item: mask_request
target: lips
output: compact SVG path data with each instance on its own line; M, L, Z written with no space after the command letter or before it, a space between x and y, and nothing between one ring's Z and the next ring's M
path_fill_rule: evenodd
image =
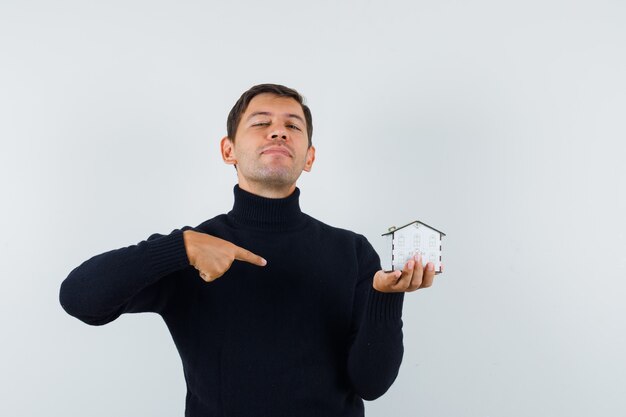
M290 157L292 156L290 151L286 148L281 146L273 146L266 148L260 153L263 154L278 154Z

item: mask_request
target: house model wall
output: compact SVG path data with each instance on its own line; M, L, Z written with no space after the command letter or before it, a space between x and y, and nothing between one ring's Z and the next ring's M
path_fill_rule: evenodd
M424 266L429 262L434 263L436 273L441 273L442 247L442 238L446 234L419 221L415 221L404 226L397 228L393 227L386 233L382 235L386 238L389 251L389 256L384 262L383 268L387 271L402 270L409 259L419 252L422 256L422 262Z

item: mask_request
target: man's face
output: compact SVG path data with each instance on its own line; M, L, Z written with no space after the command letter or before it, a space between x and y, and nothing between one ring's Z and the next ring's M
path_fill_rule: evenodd
M300 104L292 98L282 97L267 93L263 93L256 96L251 100L240 121L234 142L226 137L221 140L223 160L229 164L236 164L240 186L250 191L257 189L288 189L292 191L302 171L310 171L315 157L315 148L309 148L305 118Z

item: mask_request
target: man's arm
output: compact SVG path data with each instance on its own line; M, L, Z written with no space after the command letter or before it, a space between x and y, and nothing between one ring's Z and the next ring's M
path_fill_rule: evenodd
M59 297L61 305L67 313L91 325L101 325L111 322L125 312L159 311L164 301L157 284L162 277L189 266L189 262L183 239L183 231L191 227L186 226L182 229L176 229L168 235L154 234L147 239L135 245L113 250L94 256L71 271L61 285Z
M154 234L138 244L114 250L92 257L73 270L60 286L60 302L66 312L89 324L102 325L113 321L123 313L152 311L159 312L163 310L172 290L163 284L162 278L191 265L195 267L205 281L211 281L223 275L235 260L245 261L261 266L267 264L263 258L220 238L192 230L188 225L180 229L176 229L168 235ZM176 283L169 281L170 286Z
M356 288L353 321L353 339L348 358L348 374L353 387L359 396L366 400L373 400L384 394L392 384L397 376L403 356L402 312L404 293L431 286L435 275L434 268L422 268L421 257L409 261L403 270L386 273L380 269L380 258L364 237L360 235L361 241L359 264L359 281Z

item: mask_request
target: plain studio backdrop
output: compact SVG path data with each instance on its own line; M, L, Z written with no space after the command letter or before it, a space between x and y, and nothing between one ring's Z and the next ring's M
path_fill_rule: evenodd
M185 389L181 361L165 325L157 314L125 315L105 326L91 327L64 313L58 301L59 285L72 269L95 254L138 243L156 232L166 234L185 225L194 226L231 208L235 171L220 160L218 142L225 133L227 113L241 93L256 83L281 83L299 90L312 108L317 159L313 171L300 179L302 210L329 224L363 233L382 255L385 251L381 235L388 227L419 219L444 231L443 258L446 269L431 288L407 295L403 309L405 356L396 382L382 398L366 404L366 416L626 416L626 257L624 169L626 130L626 9L624 1L338 1L298 2L30 1L4 0L0 5L1 271L0 416L183 416Z

